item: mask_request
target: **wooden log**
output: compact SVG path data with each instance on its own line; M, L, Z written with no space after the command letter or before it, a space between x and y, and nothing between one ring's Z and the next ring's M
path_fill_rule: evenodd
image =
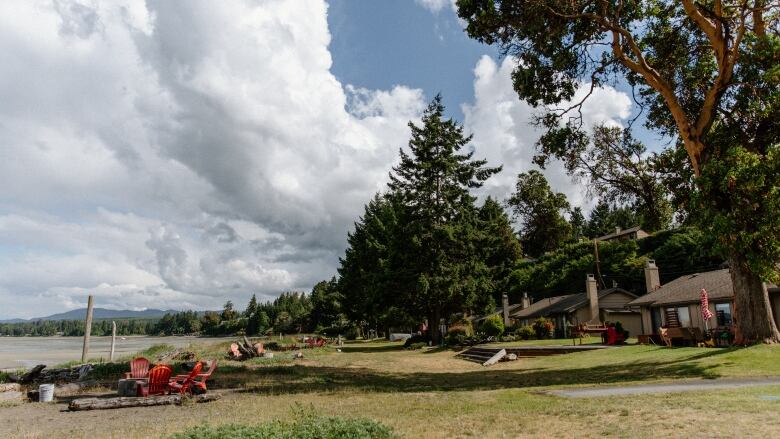
M489 359L483 363L483 366L489 366L494 364L501 360L507 354L505 349L502 349L499 351Z
M38 365L23 375L20 376L16 375L9 375L9 379L13 382L17 382L19 383L26 384L31 382L35 380L41 373L46 366L44 365Z
M145 397L126 397L104 398L89 398L75 399L69 403L68 409L72 411L95 410L135 407L142 407L162 405L180 405L185 401L190 400L197 403L213 401L221 398L221 394L211 393L196 395L191 398L180 395L160 395Z

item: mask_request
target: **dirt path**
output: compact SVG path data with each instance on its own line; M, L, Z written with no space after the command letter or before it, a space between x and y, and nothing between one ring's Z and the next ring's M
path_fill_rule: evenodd
M769 377L771 378L747 379L727 379L692 381L686 381L673 383L633 385L616 387L617 386L561 390L554 390L546 391L543 393L572 398L580 398L644 394L655 393L670 393L694 391L722 389L730 389L749 386L768 385L780 385L780 377Z

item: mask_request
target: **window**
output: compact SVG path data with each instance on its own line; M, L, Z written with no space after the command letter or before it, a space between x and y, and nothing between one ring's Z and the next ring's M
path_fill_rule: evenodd
M719 303L715 304L715 308L717 321L718 326L730 326L732 323L732 319L730 303Z
M690 317L689 310L687 306L683 307L666 308L665 312L666 316L666 323L667 327L690 327L691 323Z

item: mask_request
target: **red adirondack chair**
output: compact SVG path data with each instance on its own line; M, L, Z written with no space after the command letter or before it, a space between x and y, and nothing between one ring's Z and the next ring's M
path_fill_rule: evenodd
M178 393L183 394L188 392L192 393L191 387L195 379L200 373L203 366L201 362L197 362L194 366L191 372L187 375L185 379L178 383L175 378L168 383L168 387L169 393Z
M164 365L157 365L150 370L148 376L148 382L137 382L137 395L145 397L150 395L165 394L168 389L168 385L172 370L170 366Z
M207 371L198 374L194 379L192 383L193 387L201 391L201 393L205 393L207 389L206 381L209 379L212 374L216 369L217 364L217 360L215 359L210 361L209 367ZM170 381L174 381L178 383L182 383L190 375L177 375Z
M607 345L613 345L624 342L624 333L618 333L614 327L607 327Z
M143 357L139 357L132 360L130 364L131 371L125 373L125 379L138 378L146 378L149 372L149 368L150 364L149 360Z

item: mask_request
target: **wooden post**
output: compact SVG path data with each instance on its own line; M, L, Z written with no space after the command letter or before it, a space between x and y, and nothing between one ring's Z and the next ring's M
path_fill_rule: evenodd
M89 343L91 331L92 318L93 314L93 296L89 294L88 299L88 303L86 317L85 325L85 329L81 362L85 363L87 360L89 348Z
M110 360L108 361L113 362L114 360L115 347L116 331L116 325L115 321L112 321L112 336L111 341L110 356Z

